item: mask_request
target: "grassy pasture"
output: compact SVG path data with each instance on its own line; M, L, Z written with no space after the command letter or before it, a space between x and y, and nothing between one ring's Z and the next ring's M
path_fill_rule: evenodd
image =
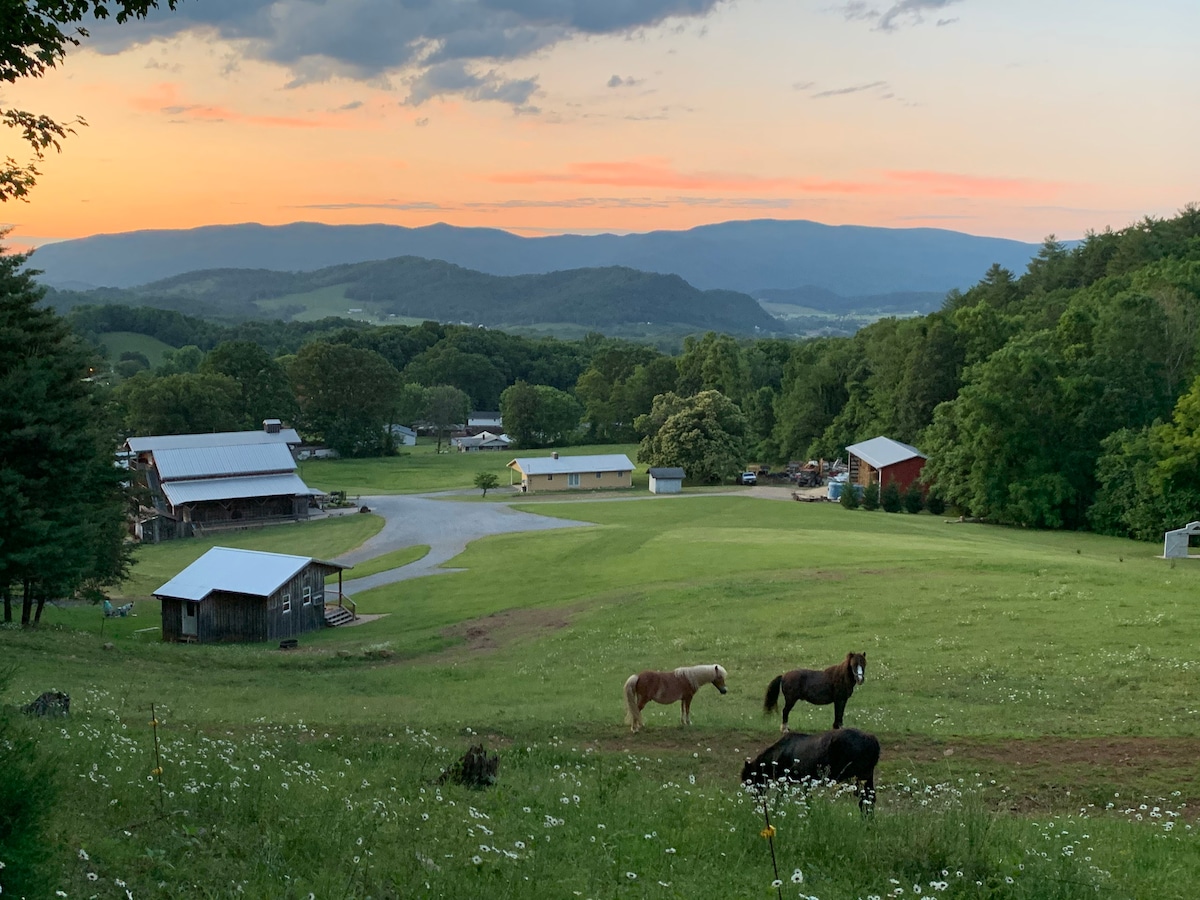
M775 897L761 807L735 788L741 758L775 739L779 720L759 713L766 681L788 667L829 665L854 648L868 653L867 682L848 703L847 725L875 731L883 745L878 812L865 823L851 800L770 794L782 896L836 898L932 895L955 897L1190 897L1200 875L1195 819L1200 722L1198 566L1155 559L1155 547L1083 534L1037 533L746 497L683 497L523 502L518 509L592 522L592 527L494 537L474 544L449 564L466 571L403 582L355 595L360 610L383 618L314 635L292 654L262 647L165 645L132 631L153 618L109 621L101 648L94 609L47 609L48 628L0 632L5 657L20 665L6 700L23 700L53 686L75 697L70 723L40 725L44 742L59 754L72 799L54 815L53 887L73 896L114 896L118 877L139 897ZM729 695L705 688L693 704L693 727L678 726L678 707L648 706L646 731L632 737L621 723L620 684L633 671L710 661L730 669ZM501 753L500 782L486 792L435 783L436 776L477 739ZM331 529L320 541L343 549L373 533L372 516L353 516L296 529ZM822 730L833 720L831 707L802 706L791 713L794 730ZM159 709L163 794L155 777L148 703ZM178 544L145 548L142 565L175 568ZM239 534L245 545L277 550L281 528Z
M116 363L123 352L140 352L144 354L153 368L162 363L163 353L177 349L166 343L150 336L132 332L106 332L98 335L98 339L107 349L109 361Z

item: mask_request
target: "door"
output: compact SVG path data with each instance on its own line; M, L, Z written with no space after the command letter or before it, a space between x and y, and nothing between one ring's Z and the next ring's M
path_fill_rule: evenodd
M184 601L182 605L182 614L181 633L185 636L198 636L198 621L197 612L198 604Z

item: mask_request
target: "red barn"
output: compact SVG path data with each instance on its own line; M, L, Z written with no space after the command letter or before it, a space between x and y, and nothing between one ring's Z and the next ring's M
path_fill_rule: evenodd
M919 478L927 457L914 447L885 437L881 436L848 447L850 483L866 486L875 483L881 487L888 482L896 482L902 492Z

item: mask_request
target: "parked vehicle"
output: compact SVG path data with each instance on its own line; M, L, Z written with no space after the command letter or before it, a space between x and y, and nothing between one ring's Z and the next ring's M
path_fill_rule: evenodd
M756 473L748 471L741 473L738 480L741 485L757 485L757 477Z

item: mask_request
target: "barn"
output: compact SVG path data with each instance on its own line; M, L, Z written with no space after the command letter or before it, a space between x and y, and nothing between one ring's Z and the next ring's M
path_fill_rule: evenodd
M895 482L902 491L919 478L927 458L915 447L881 436L847 447L849 462L849 483L867 486L874 483L880 487L889 482Z
M677 467L652 467L648 469L649 481L649 489L651 493L660 494L669 494L680 493L682 489L682 481L685 477L684 469Z
M127 439L127 456L134 483L142 492L141 508L134 524L135 537L147 541L193 536L218 529L307 518L314 494L298 475L291 449L301 441L295 431L269 418L261 431L135 437Z
M342 594L342 570L351 567L306 557L215 546L152 594L161 600L162 640L205 643L284 641L325 626L356 618L353 602ZM338 575L338 588L326 590L326 577Z
M595 489L632 487L632 477L633 463L623 454L586 455L566 457L560 457L556 451L549 456L513 459L508 465L511 474L520 475L521 491Z

